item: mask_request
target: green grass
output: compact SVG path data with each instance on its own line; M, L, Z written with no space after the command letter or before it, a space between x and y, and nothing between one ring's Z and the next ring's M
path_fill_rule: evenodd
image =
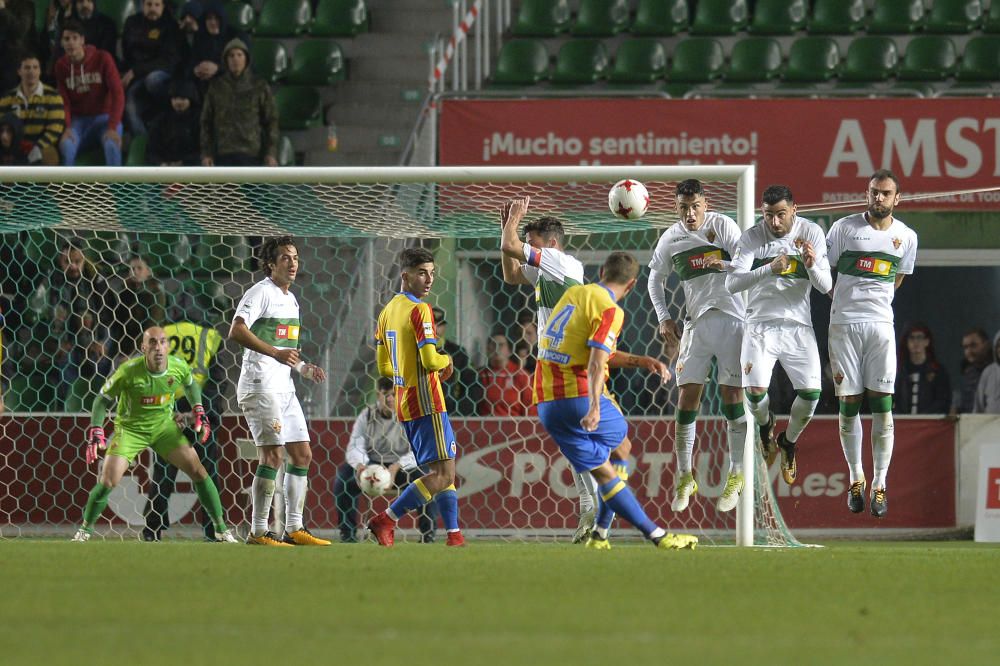
M620 545L605 553L562 544L473 543L464 550L404 543L391 550L365 544L324 548L271 549L183 542L93 542L85 544L23 539L0 542L0 641L4 664L225 664L229 663L406 664L750 664L976 664L995 663L1000 645L997 614L1000 548L970 543L830 543L827 548L785 550L702 548L692 552L661 552L644 545Z

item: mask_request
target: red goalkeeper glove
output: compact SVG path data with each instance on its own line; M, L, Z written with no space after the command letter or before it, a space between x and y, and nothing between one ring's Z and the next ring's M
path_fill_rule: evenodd
M104 450L106 447L106 441L104 429L98 426L92 426L87 429L86 434L87 443L85 449L85 458L88 465L95 462L98 458L98 450Z
M201 404L193 406L194 422L193 429L199 436L197 441L201 444L205 444L209 437L211 432L211 428L205 410Z

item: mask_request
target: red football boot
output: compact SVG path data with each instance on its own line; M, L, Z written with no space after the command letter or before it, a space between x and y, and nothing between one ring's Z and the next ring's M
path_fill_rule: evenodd
M394 536L395 522L385 512L381 512L369 521L368 526L369 531L374 535L379 545L389 547L394 546Z
M448 532L446 546L453 547L465 547L465 541L464 537L460 531L455 532Z

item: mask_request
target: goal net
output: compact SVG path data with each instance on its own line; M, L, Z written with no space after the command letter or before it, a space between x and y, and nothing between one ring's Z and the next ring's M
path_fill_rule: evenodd
M84 434L95 393L116 364L137 353L137 338L148 325L170 325L171 351L196 367L216 428L201 453L221 492L229 523L246 529L256 452L234 398L241 350L224 339L242 292L262 277L253 255L265 237L288 233L295 236L302 263L293 288L302 310L301 355L326 369L328 382L297 386L314 444L305 522L318 534L360 537L365 518L385 506L387 498L359 498L344 459L356 415L375 400L376 365L371 336L377 312L398 287L397 254L415 244L433 251L438 275L429 300L458 367L446 389L457 437L461 524L472 537L567 538L577 525L577 497L570 467L512 387L533 365L535 341L533 292L503 283L500 266L498 208L508 198L530 195L529 219L554 214L567 227L567 251L581 259L589 282L610 251L629 250L644 266L636 289L622 301L627 317L619 346L633 353L663 356L646 290L647 264L660 232L674 222L674 186L684 177L703 180L711 208L733 216L745 229L753 220L753 167L536 167L527 168L225 169L133 169L111 168L6 169L0 189L4 310L2 377L6 411L0 423L0 536L71 535L99 469L84 460ZM726 438L716 385L709 383L699 422L694 465L700 489L687 511L674 515L669 507L674 479L673 424L677 390L638 370L613 370L611 386L631 424L634 459L630 485L654 520L673 531L693 531L710 543L795 545L771 492L778 468L767 470L757 452L753 477L737 512L721 515L714 507L726 479ZM166 528L165 537L200 535L200 512L193 486L181 472L174 484L148 450L138 458L112 496L95 532L109 538L134 538L146 528ZM609 185L627 176L645 182L651 197L650 212L637 222L616 221L607 210ZM675 275L666 283L673 314L683 316L683 294ZM407 516L400 524L404 538L419 538L418 522ZM616 522L615 539L639 534Z

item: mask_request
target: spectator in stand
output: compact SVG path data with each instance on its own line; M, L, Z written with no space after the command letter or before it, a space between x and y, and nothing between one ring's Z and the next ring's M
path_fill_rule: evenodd
M981 327L968 330L963 336L961 342L964 357L960 367L960 382L954 393L950 415L973 412L977 388L981 376L984 370L992 361L992 356L988 334Z
M126 91L125 115L132 135L146 135L146 115L154 108L158 108L166 102L172 75L180 63L181 53L181 36L178 26L169 9L165 9L164 0L143 0L142 13L132 15L127 19L122 32L122 83Z
M895 401L894 412L902 414L948 414L951 403L951 388L949 375L944 367L937 361L931 331L925 324L915 324L906 329L900 339L897 358L898 366L896 378Z
M28 164L21 148L21 144L23 132L23 127L19 118L14 113L7 113L0 118L0 166L20 166Z
M202 165L207 166L253 166L258 165L277 166L278 128L277 110L271 90L266 82L255 77L250 68L249 50L243 41L236 39L228 43L222 55L227 69L212 81L205 99L201 119L201 137Z
M113 59L109 53L86 44L82 26L73 18L64 24L61 41L65 53L56 64L56 81L64 106L66 128L61 138L59 146L65 166L74 166L78 152L100 142L104 149L105 161L108 166L121 166L122 126L121 121L124 105L124 95L121 81Z
M199 93L203 96L206 94L209 84L223 65L223 52L227 44L237 38L247 43L247 38L229 25L221 2L207 2L204 6L200 22L191 42L190 49L183 67L183 76L196 79Z
M61 46L61 36L64 25L67 20L76 18L76 12L73 0L51 0L48 4L43 32L39 41L42 54L47 60L47 65L46 74L52 76L54 65L64 53Z
M515 345L514 351L515 359L521 369L525 370L529 375L533 375L535 368L535 356L533 348L527 341L522 338Z
M56 89L41 82L41 65L38 57L29 52L20 56L18 70L20 85L9 91L0 101L0 115L15 114L22 124L23 134L19 140L18 147L26 163L56 166L60 163L57 144L65 128L65 113L63 100Z
M979 380L975 396L974 413L995 414L1000 414L1000 332L994 336L992 351L993 362L984 369Z
M198 166L200 162L199 136L200 132L200 110L197 104L198 96L194 81L178 79L171 83L170 106L154 120L150 127L146 156L147 163L162 166Z
M449 379L442 381L448 413L463 416L471 416L477 413L478 401L474 398L477 384L476 373L471 364L470 358L467 352L462 346L447 335L448 324L445 311L439 307L432 307L432 313L438 338L442 351L450 356L454 367L454 371Z
M528 414L532 404L531 376L511 358L510 344L504 334L494 334L487 343L488 366L480 371L479 380L484 392L483 400L479 404L479 416L524 416Z
M83 27L85 42L107 52L117 61L118 37L117 27L113 19L98 10L96 0L74 0L75 17Z
M67 327L66 338L77 348L85 346L77 343L76 337L84 336L82 331L90 331L92 338L107 339L107 333L102 329L112 318L115 308L114 295L105 279L91 261L85 256L83 244L76 239L65 242L57 258L57 269L50 277L48 291L50 308L53 313L62 308L66 309Z
M0 0L0 90L7 90L18 84L18 58L21 52L34 49L37 41L35 26L35 12L34 3L30 0Z
M111 338L120 342L119 353L131 357L137 353L143 332L148 328L162 325L165 320L165 295L161 284L154 276L148 264L141 256L133 255L127 259L128 272L124 279L117 277L113 283L113 289L117 292L118 302L112 326Z

